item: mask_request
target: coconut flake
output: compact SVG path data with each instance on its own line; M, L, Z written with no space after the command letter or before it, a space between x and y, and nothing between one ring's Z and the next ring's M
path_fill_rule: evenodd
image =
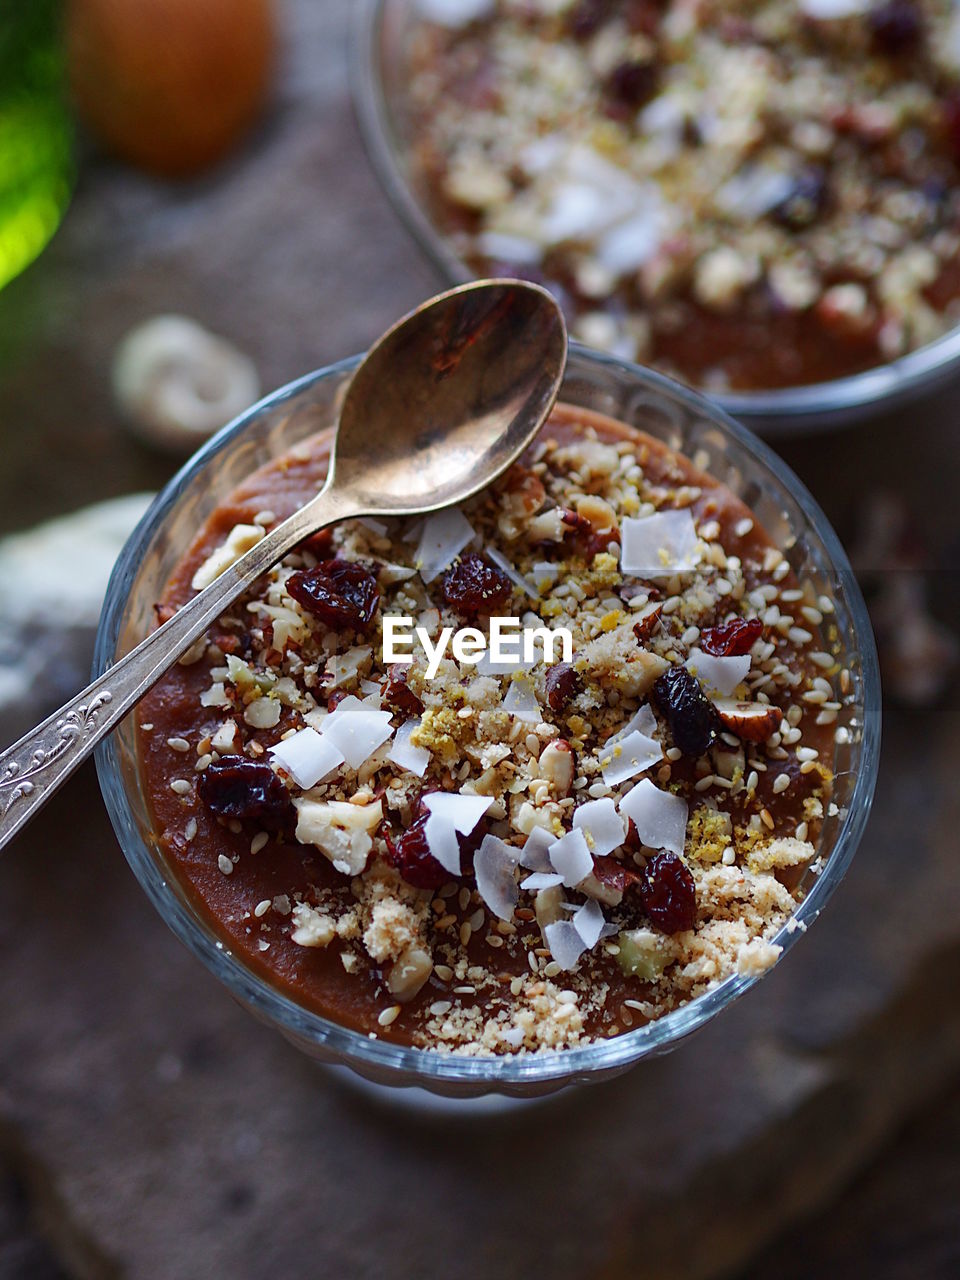
M607 797L585 803L577 808L573 817L573 828L582 830L595 856L602 856L610 853L622 845L626 836L625 826L612 799Z
M357 770L391 735L390 712L368 708L351 694L337 705L336 709L315 726L341 753L348 766Z
M539 593L544 586L551 587L559 578L559 566L552 562L535 562L532 567L533 579Z
M283 769L301 789L309 790L344 762L344 757L333 741L325 738L313 728L306 727L268 749L273 763Z
M554 959L564 971L572 970L576 965L580 957L587 949L578 930L571 921L558 921L551 924L546 925L543 931L544 939Z
M557 838L544 827L534 827L528 836L522 848L520 860L522 866L536 872L552 872L552 865L549 858L549 848L556 843Z
M605 924L605 920L602 910L597 902L591 899L584 903L573 916L571 921L587 949L592 949L600 939Z
M485 553L506 575L519 589L532 598L539 599L539 594L527 579L522 576L505 556L495 547L488 545L485 549Z
M550 862L556 872L560 873L563 878L563 884L569 887L574 887L593 872L593 859L584 835L580 829L574 828L553 844L549 851Z
M437 792L424 797L423 802L429 813L424 832L430 852L452 876L461 875L461 856L457 833L469 835L492 802L492 798L448 792Z
M492 660L490 652L490 640L487 636L487 647L480 656L474 668L476 674L497 676L506 675L511 675L518 672L529 672L535 664L533 661L527 662L521 658L516 661L508 661L496 662Z
M656 718L649 704L645 703L619 730L608 739L604 745L608 746L625 738L630 734L635 731L652 738L657 728Z
M644 779L635 786L620 800L619 807L621 814L632 820L642 843L648 847L658 849L666 849L678 854L683 852L688 813L688 806L685 800L668 792L659 790L649 779Z
M387 759L397 765L402 769L423 778L431 758L431 752L425 748L413 745L410 740L413 733L421 724L421 720L417 718L407 721L398 728Z
M723 184L715 193L714 202L717 208L726 215L747 221L754 221L779 205L790 196L794 189L794 179L788 174L767 165L750 165L742 168Z
M563 883L563 876L556 872L539 871L532 873L521 882L520 887L525 890L533 892L558 886Z
M519 851L495 836L488 834L484 838L474 858L474 866L478 892L489 909L500 919L508 921L512 918L518 899L518 890L515 874L519 859Z
M748 675L751 663L750 655L715 656L708 654L697 648L692 648L685 664L688 670L697 677L709 692L715 692L725 698L731 696L737 687Z
M358 678L360 666L371 657L371 649L367 646L355 646L340 654L334 654L329 657L325 665L325 671L332 679L333 686L338 686Z
M525 679L513 679L503 701L503 709L509 714L525 722L536 724L542 720L542 712L531 682Z
M642 518L624 517L621 523L622 548L621 553L621 570L625 573L632 573L650 577L676 572L688 571L696 564L698 540L692 515L688 509L658 512Z
M457 556L475 536L475 531L458 507L453 506L431 514L425 518L415 559L423 582L427 583L433 580L454 561Z
M603 780L610 786L615 786L644 771L663 758L662 748L658 741L637 731L633 731L612 744L608 743L601 750L600 756Z

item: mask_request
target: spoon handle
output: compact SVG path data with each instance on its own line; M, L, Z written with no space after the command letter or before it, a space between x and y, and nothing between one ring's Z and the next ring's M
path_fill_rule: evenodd
M252 582L305 538L333 522L355 514L332 489L325 489L310 503L274 529L160 627L80 693L0 755L0 849L5 846L67 778L169 668L202 636L209 626Z

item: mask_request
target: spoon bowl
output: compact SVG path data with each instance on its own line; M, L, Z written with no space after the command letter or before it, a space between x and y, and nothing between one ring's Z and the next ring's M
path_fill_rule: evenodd
M4 846L167 670L199 640L210 626L258 577L309 536L344 518L432 511L469 496L491 482L521 453L545 420L559 391L566 363L566 330L557 302L542 287L522 281L492 280L461 286L426 302L387 331L360 365L346 391L327 480L319 495L264 535L209 582L194 581L199 593L95 682L0 755L0 847Z
M337 490L348 493L371 514L399 514L438 508L476 493L499 475L522 451L531 438L530 424L544 421L557 395L566 360L566 334L562 314L550 294L539 286L511 280L493 280L452 290L405 316L372 347L350 383L341 412L331 472Z

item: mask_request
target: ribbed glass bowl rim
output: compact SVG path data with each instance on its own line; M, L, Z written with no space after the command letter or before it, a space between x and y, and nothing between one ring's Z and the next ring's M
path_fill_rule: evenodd
M161 865L142 838L127 797L115 738L111 735L96 750L97 771L107 810L125 857L154 907L179 939L246 1005L289 1034L315 1045L325 1056L374 1071L379 1078L397 1073L397 1084L484 1085L491 1091L541 1084L576 1082L621 1070L693 1033L756 983L757 977L733 976L707 993L639 1029L581 1048L514 1057L465 1057L397 1045L366 1036L305 1009L244 968L168 889ZM819 537L844 585L862 668L863 728L859 769L848 811L823 871L793 916L802 926L813 922L843 877L859 844L870 811L879 759L880 733L880 680L873 635L866 607L845 553L825 515L802 483L768 446L702 396L657 373L572 343L568 371L582 367L626 373L653 393L661 390L684 401L689 409L721 430L756 460L797 503L815 534ZM354 356L306 375L267 396L221 430L188 461L154 500L121 551L108 585L96 640L93 676L102 674L113 663L128 596L142 558L189 483L219 454L230 446L253 420L322 380L348 375L362 357ZM776 940L786 953L804 930L783 928Z
M940 337L896 359L856 374L824 382L766 391L715 393L702 389L698 391L731 415L754 424L768 436L783 436L854 423L930 392L960 371L960 325ZM394 210L442 278L453 285L475 278L468 266L460 260L432 222L406 180L400 150L391 123L391 115L379 69L380 36L384 11L393 0L357 0L351 44L351 81L357 120L373 169Z

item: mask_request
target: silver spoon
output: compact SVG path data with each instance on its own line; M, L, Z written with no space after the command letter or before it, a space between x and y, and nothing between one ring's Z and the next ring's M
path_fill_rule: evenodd
M2 848L169 668L252 582L304 539L334 522L359 516L392 516L433 511L470 496L491 483L517 458L545 420L558 394L565 366L567 341L563 316L551 295L539 286L513 280L493 280L464 285L429 300L386 331L357 368L344 397L326 482L317 496L273 530L95 682L0 755L0 844Z

